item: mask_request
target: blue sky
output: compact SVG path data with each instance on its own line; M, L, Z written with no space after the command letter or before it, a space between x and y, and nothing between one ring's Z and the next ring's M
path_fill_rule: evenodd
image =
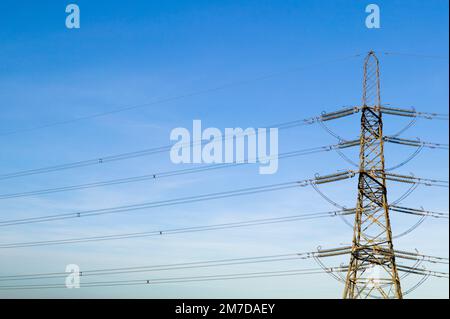
M0 8L0 96L3 105L0 119L1 173L6 173L93 158L169 144L170 131L178 126L190 128L194 119L201 119L204 127L258 127L307 117L361 103L363 56L370 50L376 50L381 64L381 93L383 103L430 112L448 113L448 57L448 38L448 1L373 1L381 7L381 29L367 29L364 24L367 1L311 1L75 1L81 9L81 29L72 31L65 28L65 1L1 1ZM334 247L351 241L352 231L337 218L256 227L108 242L1 250L1 274L64 271L65 265L75 263L86 269L169 263L275 254L314 250L317 246ZM350 168L335 152L281 160L278 174L259 176L256 165L143 182L33 197L1 200L0 207L3 220L122 205L302 179ZM122 214L4 228L0 234L1 241L6 243L142 231L211 224L335 209L309 187L270 193ZM235 297L340 298L343 287L327 274L302 277L121 288L0 292L0 297L173 297ZM168 154L162 154L102 165L6 180L0 183L1 194L113 179L181 168L171 163ZM414 232L395 241L396 248L448 257L448 222L429 218ZM337 141L317 125L280 131L280 152L332 144ZM448 180L448 151L424 150L418 157L398 170L403 173ZM1 134L181 95L229 84L234 84L225 89L88 120L10 135ZM313 260L263 265L153 274L147 277L160 277L317 267ZM403 204L448 213L448 194L446 189L420 187ZM448 144L448 122L421 120L403 136ZM335 200L350 207L357 201L355 180L324 186L322 190ZM448 297L448 280L430 279L408 297ZM331 128L350 139L358 135L359 120L357 115L330 123ZM385 147L388 167L400 162L414 150L389 145ZM417 221L414 217L392 216L394 233L401 233ZM385 119L385 134L396 132L407 120L389 117ZM389 198L398 198L405 189L403 185L389 184ZM388 55L384 52L431 55L436 57ZM114 279L143 278L148 274L142 274ZM344 260L329 260L329 266L337 265ZM356 160L357 150L345 152ZM415 284L412 278L405 287ZM278 74L262 79L266 74Z

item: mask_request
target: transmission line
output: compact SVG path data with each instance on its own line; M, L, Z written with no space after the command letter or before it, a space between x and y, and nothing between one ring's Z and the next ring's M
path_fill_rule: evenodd
M422 54L418 53L400 52L386 51L381 53L387 56L389 55L394 56L403 56L420 58L433 59L438 59L447 60L450 58L447 56L442 55Z
M190 168L167 171L159 172L148 174L117 179L95 182L52 188L43 189L39 190L24 192L5 194L0 194L0 200L5 199L31 196L47 194L99 187L152 180L168 177L197 173L213 170L228 168L250 164L255 164L250 160L240 162L212 164L199 167ZM356 145L351 142L346 142L337 144L292 151L279 154L277 158L282 159L312 154L351 147ZM276 157L264 157L262 160L269 160Z
M8 173L0 174L0 180L10 179L32 175L47 173L64 170L89 166L124 160L145 156L153 155L170 151L173 146L173 144L163 146L118 154L100 157L92 159L78 161L69 163L50 166L33 169L24 170ZM315 123L320 123L352 115L360 111L360 107L349 107L338 111L328 113L324 113L320 116L280 123L267 127L276 128L282 130L307 125L311 125ZM385 136L384 140L391 143L401 144L419 147L419 146L442 149L448 149L448 144L425 142L418 140L411 140ZM181 149L193 147L195 145L203 145L210 142L206 140L199 140L179 145ZM235 138L236 137L257 134L255 133L244 133L226 136L222 136L222 141ZM352 143L356 145L356 141L350 141L340 140L341 143Z
M425 178L421 178L410 175L403 175L385 172L384 174L387 180L388 180L405 183L414 184L418 184L427 186L442 187L449 187L449 183L448 181L440 180ZM376 175L378 175L377 172Z
M328 183L353 178L357 172L351 171L346 171L333 174L321 176L316 176L315 178L261 186L245 188L235 190L218 192L200 195L189 196L167 200L158 201L118 206L107 208L87 210L78 212L65 213L43 216L19 219L0 221L0 227L16 225L27 224L76 218L109 214L115 214L121 212L129 212L139 210L178 205L190 203L207 201L211 200L269 192L307 186L307 185ZM435 182L444 183L449 183L444 181L439 181L417 178L412 178L408 176L411 179L391 177L392 179L401 182L405 180L408 183L418 184L422 183L428 186L443 186L440 184L435 184Z
M142 232L125 233L99 236L82 237L65 239L27 242L17 243L6 243L0 244L0 249L17 248L58 245L91 242L125 239L148 237L159 237L165 235L188 233L194 233L198 232L237 228L253 226L266 225L307 220L318 219L349 215L355 212L351 209L346 210L311 213L279 217L261 219L257 219L239 222L224 223L218 224L199 226L186 227L170 229Z
M242 273L207 275L160 278L127 280L105 281L85 282L79 287L97 287L133 285L151 285L158 284L179 283L205 281L229 280L240 279L262 278L288 276L320 274L338 272L343 272L347 271L347 267L338 266L340 267L320 268L296 269L276 271L252 272ZM29 284L27 285L6 285L0 286L0 290L42 289L50 289L67 288L67 285L55 284ZM448 278L449 273L434 271L417 270L417 269L404 266L399 266L399 271L411 273L424 276L432 276L440 278Z
M110 180L58 187L25 192L0 194L0 200L5 199L40 195L99 187L152 180L162 178L203 172L212 170L235 167L247 164L254 164L251 159L246 161L229 163L212 164L199 167L159 172L155 173ZM359 140L353 140L349 141L341 141L340 143L287 152L279 154L277 158L282 159L331 151L332 150L336 151L345 160L355 166L356 164L348 159L345 155L340 152L341 149L353 147L359 145ZM417 156L420 151L423 147L438 148L446 148L445 144L442 144L385 137L386 141L394 143L403 144L410 146L416 146L419 148L412 154L406 160L399 164L389 168L385 171L391 171L403 166ZM44 173L44 169L35 169L37 170L25 171L8 174L0 175L0 180L10 178L35 174ZM275 157L266 157L263 159L267 160ZM74 166L66 166L65 170ZM48 172L55 170L45 171Z
M343 247L329 249L322 249L320 248L316 251L300 252L284 254L245 257L222 259L189 262L165 264L148 265L108 268L80 270L74 273L84 277L135 273L136 272L143 272L164 271L185 269L209 267L224 266L246 264L250 264L291 260L300 259L304 260L312 258L323 258L347 254L351 253L351 246ZM45 273L34 273L11 275L4 275L0 276L0 281L30 280L60 278L67 276L67 272L49 272ZM448 260L448 258L439 257L404 251L395 251L399 258L407 258L404 256L411 256L415 258L420 258L421 261L433 262L438 261Z
M101 164L118 161L167 152L171 150L174 145L173 144L163 146L135 151L106 156L85 160L33 169L25 170L2 174L0 176L0 180L8 179L32 175L52 172ZM351 110L356 113L358 108L348 108L343 110L331 113L332 117L327 114L322 114L321 116L304 119L285 122L276 124L269 126L271 128L277 128L281 130L307 125L311 125L320 120L329 120L347 116L354 114L348 110ZM185 143L179 145L179 149L190 148L196 145L203 145L210 142L206 140L198 140ZM223 141L235 138L236 137L243 137L247 135L252 135L256 134L256 131L248 133L244 132L236 134L222 136L221 140Z
M127 111L176 101L191 97L199 96L239 86L258 81L264 80L310 67L324 65L331 63L352 59L361 56L360 53L339 58L316 63L310 65L290 68L284 71L275 72L262 75L249 79L231 82L221 85L187 93L163 98L152 102L121 107L108 111L96 113L71 119L54 122L27 128L19 129L1 133L0 136L4 136L34 131L51 127L64 125L87 120L102 117Z
M335 217L338 216L340 217L354 214L355 209L342 209L342 210L319 212L269 218L248 220L246 221L225 223L208 225L185 227L169 229L141 232L123 233L107 235L82 237L40 241L8 243L0 244L0 249L22 248L84 243L89 242L99 242L113 240L132 239L146 237L159 237L167 235L202 232L255 226L294 222L306 220L311 220ZM389 209L405 214L409 214L424 217L430 216L436 218L449 219L448 213L440 213L404 207L393 206ZM413 231L414 227L406 232Z
M440 143L427 142L419 140L414 140L395 137L385 136L384 135L383 140L386 142L397 144L408 145L406 146L422 147L420 146L425 147L439 149L448 149L450 145L446 144Z
M416 209L410 208L394 205L389 205L390 209L394 211L397 211L402 213L415 215L422 216L429 216L435 218L444 218L448 219L449 218L449 214L448 213L434 212L422 209Z
M216 281L220 280L222 281L240 279L262 278L307 275L326 273L322 269L316 268L311 268L309 269L297 269L278 271L270 271L260 272L242 273L215 275L194 276L188 277L177 277L134 280L126 280L94 282L85 282L79 287L106 287L130 285L150 285L157 284L180 283L207 281ZM33 289L49 289L68 288L64 285L48 284L46 285L30 285L0 286L0 290L10 290ZM337 267L335 268L330 268L329 271L342 271L342 268Z
M144 265L124 267L109 268L80 270L77 274L84 277L123 274L138 272L169 271L172 270L189 269L209 267L227 266L232 265L264 263L266 262L292 260L305 259L309 259L318 252L311 251L309 252L300 252L294 253L259 256L234 258L200 261L164 264L148 265ZM47 273L34 273L15 275L8 275L0 276L0 281L31 280L40 279L63 278L67 276L67 272L49 272Z
M380 109L383 114L387 114L392 115L408 117L420 118L429 119L445 120L449 121L449 115L447 114L438 113L424 112L419 112L414 109L410 109L410 110L402 108L396 108L385 106L381 106Z

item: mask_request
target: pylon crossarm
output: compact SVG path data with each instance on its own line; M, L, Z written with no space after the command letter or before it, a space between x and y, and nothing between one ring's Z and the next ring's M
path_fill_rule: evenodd
M449 183L448 181L433 179L416 177L412 175L405 175L390 173L381 172L377 172L378 175L384 174L385 178L389 180L406 183L417 183L425 185L434 186L447 186L447 188Z
M422 209L413 208L405 207L394 205L390 205L389 208L390 210L407 214L422 216L429 216L437 218L447 218L449 217L448 213L436 212L431 211Z
M425 112L418 112L413 109L396 108L384 106L381 106L380 109L383 114L395 115L399 116L410 117L419 117L427 119L437 119L448 120L449 116L448 114L429 113Z
M359 107L355 106L357 107L352 107L346 108L342 110L333 112L325 113L324 113L319 117L319 121L328 121L344 117L352 115L357 113L360 111L360 107Z
M356 146L360 144L360 140L358 139L356 140L341 142L339 144L336 148L342 149Z
M334 174L325 175L321 176L317 175L315 178L314 183L317 184L321 184L333 182L347 179L351 178L355 176L354 172L350 170Z
M422 146L424 147L440 149L448 149L449 145L447 144L422 141L420 139L412 140L410 139L400 138L393 136L383 136L383 141L391 143L404 145L416 147Z

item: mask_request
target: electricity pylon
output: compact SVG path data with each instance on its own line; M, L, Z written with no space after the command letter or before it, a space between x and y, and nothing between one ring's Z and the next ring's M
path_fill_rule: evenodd
M379 62L373 50L366 57L364 65L363 96L363 104L361 110L360 155L358 190L358 196L355 216L354 231L351 255L344 293L344 298L353 299L373 297L374 298L403 298L395 259L387 198L384 153L383 127L380 97Z

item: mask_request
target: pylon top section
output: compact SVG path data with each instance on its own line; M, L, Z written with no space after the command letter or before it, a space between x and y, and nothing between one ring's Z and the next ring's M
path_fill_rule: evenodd
M365 59L364 66L363 91L363 99L362 103L363 107L371 107L378 111L381 104L380 93L380 84L379 61L376 56L374 51L370 51Z

